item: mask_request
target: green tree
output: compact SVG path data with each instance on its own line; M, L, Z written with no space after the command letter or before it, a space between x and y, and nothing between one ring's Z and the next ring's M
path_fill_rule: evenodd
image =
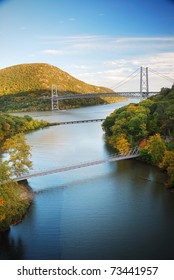
M164 155L163 160L160 164L159 167L167 170L167 172L169 176L169 186L174 187L174 152L172 151L165 151Z
M1 162L1 159L0 161L0 185L4 184L3 183L8 181L11 180L12 174L10 166L9 166L7 161Z
M147 155L147 161L149 161L153 164L158 166L163 159L164 154L166 150L166 146L164 142L159 133L157 133L149 138L146 145L142 148L140 148L140 154L145 158Z
M8 151L10 157L8 161L9 165L10 164L12 172L18 177L20 177L23 173L27 173L32 167L32 163L30 159L31 155L31 149L29 145L27 145L26 140L24 134L20 133L6 140L3 147L4 150Z

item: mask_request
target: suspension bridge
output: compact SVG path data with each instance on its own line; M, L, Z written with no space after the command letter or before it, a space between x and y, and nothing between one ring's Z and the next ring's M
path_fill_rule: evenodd
M157 94L160 92L154 91L149 91L149 71L154 74L158 75L161 78L163 78L167 80L172 83L174 83L174 79L170 78L169 77L159 73L147 67L140 67L123 80L113 86L112 87L113 91L111 92L96 93L78 94L71 94L67 92L62 95L58 94L58 92L57 85L52 85L51 93L51 97L44 97L44 99L48 99L51 100L51 104L52 110L59 110L59 101L64 100L74 99L93 98L112 97L116 97L120 96L130 98L137 98L144 99ZM137 77L138 75L140 79L140 90L138 91L117 91L118 88Z
M51 100L52 110L59 110L59 100L73 99L80 98L88 98L107 97L124 96L129 98L134 97L143 99L153 95L158 94L158 92L153 92L149 91L148 68L140 67L140 91L136 92L137 91L121 92L115 91L111 92L101 93L76 94L58 95L57 85L52 85L51 97L47 98ZM77 169L83 168L96 165L123 160L129 159L136 158L140 156L139 151L139 147L135 147L130 149L127 153L123 154L116 154L104 159L90 161L63 167L42 171L37 172L23 175L14 179L18 182L29 179L35 177L43 176ZM58 125L77 124L80 123L101 122L105 119L94 119L90 120L85 120L69 121L59 122L55 124ZM116 85L115 84L114 89L122 85L131 79L135 78L138 74L139 69L138 69L124 80ZM174 83L174 80L170 78L160 74L155 71L151 70L155 74L157 73L160 77L165 78L172 83Z
M15 179L17 182L22 181L35 177L44 176L57 173L73 170L87 167L102 164L112 162L119 161L123 160L136 158L140 156L139 151L139 147L137 146L135 147L130 149L130 150L123 154L115 154L105 159L95 160L78 164L68 166L54 169L47 170L29 174L24 175L20 177L16 177Z

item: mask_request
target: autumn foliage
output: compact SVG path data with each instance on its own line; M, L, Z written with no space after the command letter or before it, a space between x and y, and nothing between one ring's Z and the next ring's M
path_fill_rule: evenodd
M105 138L107 143L117 151L122 153L131 147L139 146L142 160L157 166L167 171L169 178L169 185L174 187L174 115L174 86L170 89L162 89L160 94L142 101L138 104L130 104L116 110L106 118L103 124L103 129L105 132Z
M31 169L32 165L30 158L31 154L30 146L26 142L26 140L23 132L25 132L47 126L49 124L46 122L41 122L37 120L33 120L30 116L20 117L12 116L4 114L0 114L0 152L7 152L8 156L7 160L2 161L0 157L0 231L8 229L11 224L14 224L20 221L26 212L31 202L31 198L30 191L21 185L17 184L13 179L13 176L19 176Z
M7 112L17 112L21 111L25 112L30 111L46 111L51 110L51 101L44 98L47 97L51 97L51 84L58 84L58 91L59 95L74 94L95 93L110 92L113 90L107 88L96 86L91 85L81 81L73 77L67 73L56 67L45 63L32 63L30 64L24 64L16 65L2 69L0 69L0 111ZM101 104L117 102L124 99L123 97L101 98L91 98L89 99L85 98L81 99L61 100L59 104L62 109Z
M130 144L126 138L125 135L121 134L119 134L121 135L117 137L115 143L114 147L118 150L121 155L123 155L130 150Z

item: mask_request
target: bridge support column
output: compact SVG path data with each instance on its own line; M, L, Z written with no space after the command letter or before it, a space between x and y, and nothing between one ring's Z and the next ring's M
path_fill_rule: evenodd
M59 110L59 105L58 100L57 97L58 99L57 89L57 85L54 85L53 83L51 90L51 104L52 110Z
M148 67L144 68L146 67L141 67L140 70L140 94L142 99L145 98L147 98L149 93L149 89L148 74Z

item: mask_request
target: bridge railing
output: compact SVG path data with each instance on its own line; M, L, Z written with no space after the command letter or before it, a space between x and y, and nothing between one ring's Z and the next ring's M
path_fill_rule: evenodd
M59 95L56 97L41 97L41 99L48 100L53 100L51 99L58 100L76 99L88 98L92 98L109 97L115 97L119 96L128 97L133 97L137 98L145 96L143 97L146 97L151 96L156 94L160 92L144 92L144 93L132 91L133 92L128 92L124 91L126 92L112 92L100 93L96 93L78 94L71 94Z
M42 171L37 172L29 174L24 174L23 176L15 178L16 181L19 181L28 179L34 177L42 176L61 172L68 171L85 167L89 166L96 165L109 162L117 161L125 159L134 158L139 156L139 147L134 147L124 153L118 153L114 154L109 157L105 159L99 159L76 164L68 166L61 167L54 169Z

